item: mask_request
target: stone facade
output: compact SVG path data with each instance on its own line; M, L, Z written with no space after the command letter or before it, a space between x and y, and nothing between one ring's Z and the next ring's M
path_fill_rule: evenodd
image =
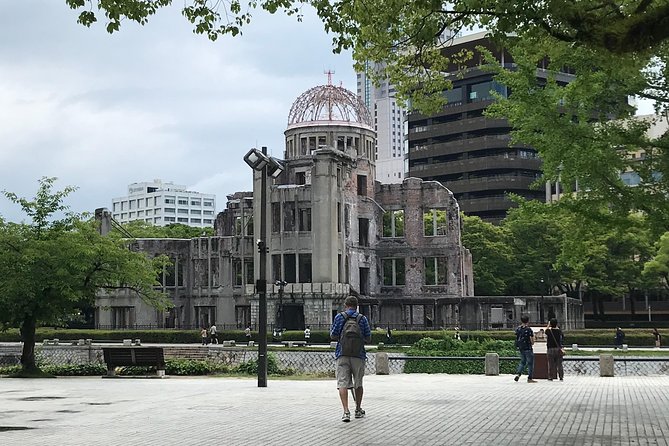
M167 254L175 263L162 277L162 287L175 305L169 312L159 312L144 305L137 298L121 293L98 296L96 322L99 327L121 327L144 326L195 328L216 322L221 327L255 325L258 317L258 301L253 284L259 276L260 255L254 244L261 234L261 210L265 216L266 267L268 286L268 324L293 329L328 327L348 294L359 296L361 311L368 316L373 325L394 327L431 328L459 324L457 303L474 294L471 255L461 244L459 207L451 192L439 183L409 177L399 184L383 185L375 181L375 135L369 115L353 94L339 87L328 85L309 90L292 107L285 136L285 171L276 179L267 178L267 203L261 203L262 172L254 171L254 191L229 194L226 209L217 216L215 224L216 236L189 240L151 239L137 240L135 248L150 255Z

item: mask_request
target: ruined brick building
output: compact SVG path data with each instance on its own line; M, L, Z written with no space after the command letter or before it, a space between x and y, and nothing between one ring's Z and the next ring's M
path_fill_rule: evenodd
M285 171L277 179L268 181L267 203L260 203L261 172L254 172L254 191L228 194L226 209L216 217L216 236L185 240L165 239L138 239L135 247L149 255L167 254L174 263L161 277L161 285L175 306L167 312L156 311L130 295L98 296L95 324L100 327L153 326L194 328L216 322L220 327L255 325L258 313L258 302L253 283L258 277L259 254L254 243L260 232L260 208L265 205L267 236L268 324L289 329L327 327L349 293L359 297L361 311L369 317L371 325L420 328L460 325L460 303L474 294L471 255L460 243L461 222L458 205L451 192L438 182L409 178L398 184L375 183L375 134L368 110L352 92L329 84L310 89L297 99L290 111L285 137Z

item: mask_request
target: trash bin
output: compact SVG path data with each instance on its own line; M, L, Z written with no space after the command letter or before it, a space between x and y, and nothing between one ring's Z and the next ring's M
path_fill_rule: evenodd
M548 372L547 353L534 353L534 360L533 379L548 379Z

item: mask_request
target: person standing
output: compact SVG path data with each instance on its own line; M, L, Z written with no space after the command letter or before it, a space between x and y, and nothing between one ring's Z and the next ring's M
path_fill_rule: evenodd
M246 342L247 340L247 345L250 345L251 339L251 328L250 326L251 325L247 326L244 332L245 332Z
M661 346L661 335L657 329L658 328L654 328L653 330L653 334L655 342L655 346L656 348L660 348Z
M209 330L210 338L210 342L213 344L218 344L217 329L217 328L214 322L212 324Z
M534 355L533 351L534 335L532 328L528 326L529 320L529 315L521 315L521 325L516 330L516 346L521 354L521 359L518 365L516 375L514 378L515 382L519 381L521 375L526 366L528 370L528 383L534 383L538 382L533 379Z
M208 335L207 329L203 327L201 330L200 334L201 334L202 345L207 345Z
M357 311L358 303L357 298L349 295L344 302L345 309L335 316L330 332L331 339L338 341L335 352L336 364L336 375L337 387L340 399L344 412L342 416L342 422L350 422L350 413L348 405L348 389L354 389L356 407L355 412L355 418L361 418L365 416L365 412L361 406L363 395L363 381L366 358L364 343L371 343L371 332L368 319Z
M305 345L308 345L310 341L310 337L311 333L310 326L307 325L304 331Z
M614 339L614 347L615 349L622 348L625 339L625 335L623 331L619 326L616 330L616 333Z
M563 335L561 331L557 326L557 318L551 318L549 324L545 331L546 335L547 347L548 373L548 380L551 381L558 378L562 382L564 377L563 362Z

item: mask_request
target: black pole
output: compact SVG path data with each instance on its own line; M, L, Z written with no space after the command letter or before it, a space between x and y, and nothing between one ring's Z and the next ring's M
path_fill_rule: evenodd
M267 251L266 240L266 208L267 166L262 169L261 176L260 211L260 238L258 242L259 256L259 278L256 285L259 297L259 315L258 319L259 325L258 369L258 387L267 387L267 328L266 273L266 255ZM267 155L267 148L262 146L262 153Z

